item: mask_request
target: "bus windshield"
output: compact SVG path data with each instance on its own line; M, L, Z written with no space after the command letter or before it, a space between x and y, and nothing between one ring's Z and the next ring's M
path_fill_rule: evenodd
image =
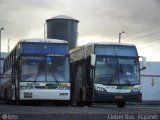
M46 81L63 82L68 82L69 80L69 65L68 57L60 56L48 56L44 57L22 57L22 81Z
M113 57L115 58L107 57L97 57L96 61L95 76L95 82L97 83L109 85L125 84L130 85L139 84L139 80L138 75L139 77L138 67L138 63L137 59L132 59L134 58L128 59L121 58Z

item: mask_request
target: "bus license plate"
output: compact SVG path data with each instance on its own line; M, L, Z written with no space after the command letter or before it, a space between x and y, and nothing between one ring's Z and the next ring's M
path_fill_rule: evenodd
M32 92L24 92L24 98L32 98Z

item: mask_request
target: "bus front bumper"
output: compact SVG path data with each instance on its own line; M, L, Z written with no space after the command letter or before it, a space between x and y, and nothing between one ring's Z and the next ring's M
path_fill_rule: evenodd
M46 90L20 90L20 100L70 100L70 90L63 90L50 89Z
M108 93L99 91L95 91L94 94L94 102L105 102L103 103L108 102L112 102L112 103L120 101L133 102L142 102L142 93L138 92L128 93Z

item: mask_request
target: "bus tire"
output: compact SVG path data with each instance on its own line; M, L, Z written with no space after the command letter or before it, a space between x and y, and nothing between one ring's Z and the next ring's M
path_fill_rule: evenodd
M82 89L80 89L79 96L79 105L80 107L84 107L85 105L85 101L83 101L83 94Z
M86 101L85 106L89 106L88 107L92 106L92 102L90 101Z
M117 102L117 107L122 108L124 108L126 104L126 102L124 101L119 101L121 102Z
M12 105L16 104L15 103L13 100L9 100L8 98L7 103L7 104Z
M4 99L7 100L8 100L7 95L7 89L5 89L4 94Z
M15 104L17 105L21 105L21 102L19 98L19 94L16 89L15 94Z

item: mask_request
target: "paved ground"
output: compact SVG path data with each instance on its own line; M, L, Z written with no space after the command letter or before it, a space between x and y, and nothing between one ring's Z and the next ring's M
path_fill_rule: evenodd
M12 105L8 105L3 102L0 102L0 120L9 120L7 119L14 120L16 119L21 120L122 120L160 120L160 104L153 104L149 105L143 104L129 104L124 108L117 108L117 106L113 104L114 105L108 104L107 105L101 104L95 104L91 107L72 107L54 106L50 104L43 104L42 106L24 105L20 106Z

